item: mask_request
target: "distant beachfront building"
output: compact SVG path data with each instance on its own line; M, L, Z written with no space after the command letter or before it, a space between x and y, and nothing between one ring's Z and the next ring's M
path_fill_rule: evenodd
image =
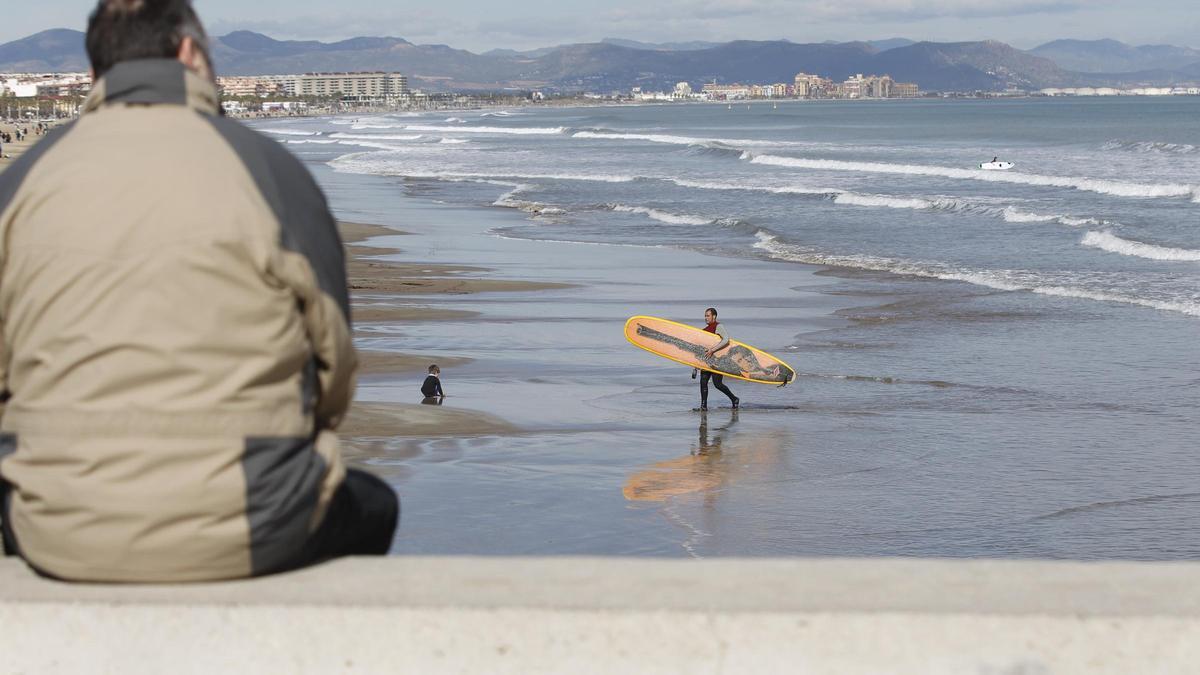
M295 96L311 96L324 97L339 96L342 100L359 102L378 101L406 97L410 93L407 76L396 73L374 72L356 72L352 73L312 73L301 75L287 76L281 79L286 93Z
M57 73L55 74L29 74L8 76L0 85L0 93L20 98L56 98L87 95L92 85L91 77L85 73Z
M242 97L255 96L263 98L279 94L284 92L284 85L281 78L277 77L217 77L218 85L223 95L229 97Z
M822 77L801 72L795 76L792 89L794 97L801 98L825 98L829 96L834 88L832 81Z
M711 100L734 100L752 98L752 89L750 86L738 84L726 85L721 85L714 83L705 84L702 91L707 98Z
M865 97L867 86L865 79L861 73L849 78L838 86L838 93L841 98L856 99Z
M673 98L680 99L690 99L693 95L693 91L691 85L686 82L680 82L675 85L673 92Z
M895 82L892 86L892 97L897 98L917 98L920 94L917 83L907 83Z

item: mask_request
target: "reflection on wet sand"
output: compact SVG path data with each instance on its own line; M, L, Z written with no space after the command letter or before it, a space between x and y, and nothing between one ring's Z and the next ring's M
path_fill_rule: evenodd
M674 497L698 492L713 493L739 475L748 471L755 473L769 472L781 461L785 444L778 435L732 434L730 430L738 423L738 411L734 409L727 423L710 429L708 413L701 413L697 442L686 456L657 463L630 476L623 487L625 499L632 501L662 502Z

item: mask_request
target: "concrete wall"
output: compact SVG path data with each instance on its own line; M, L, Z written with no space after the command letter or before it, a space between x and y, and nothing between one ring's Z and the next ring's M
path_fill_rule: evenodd
M1200 673L1200 565L898 560L749 560L679 561L578 558L395 558L343 560L297 573L244 582L165 587L70 585L37 579L16 561L0 561L0 673L774 673L974 673L990 675L1035 675L1065 673Z

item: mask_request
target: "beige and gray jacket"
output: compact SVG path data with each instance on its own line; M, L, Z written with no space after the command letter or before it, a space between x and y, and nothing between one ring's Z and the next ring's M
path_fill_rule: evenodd
M11 487L6 513L23 556L34 568L63 579L129 582L195 581L240 577L274 571L287 564L318 525L345 472L334 430L351 401L357 359L352 345L343 247L324 197L305 167L277 143L219 115L216 88L169 59L121 63L97 83L78 121L46 138L0 175L0 315L3 343L0 378L10 397L0 428L0 475Z

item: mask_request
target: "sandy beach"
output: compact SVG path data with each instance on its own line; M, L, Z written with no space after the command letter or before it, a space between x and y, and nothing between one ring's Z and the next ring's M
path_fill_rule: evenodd
M11 143L4 143L2 153L0 153L0 171L16 160L44 136L34 133L35 123L17 125L5 123L0 123L0 131L11 134L15 140ZM25 139L19 142L15 141L16 135L15 131L19 128L28 130L29 134Z

